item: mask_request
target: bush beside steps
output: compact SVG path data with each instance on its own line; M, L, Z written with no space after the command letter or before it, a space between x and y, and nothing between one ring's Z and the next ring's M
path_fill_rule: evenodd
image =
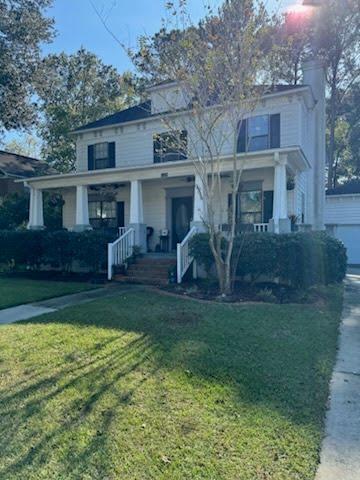
M237 278L241 281L248 280L254 284L260 279L264 279L268 282L279 283L295 289L307 289L315 285L325 285L341 282L345 277L347 265L346 250L343 243L323 232L306 232L302 233L281 234L263 233L243 233L235 240L235 250L241 248L237 271ZM199 265L203 266L208 273L208 277L214 274L214 260L209 245L209 234L198 234L193 239L190 246L190 250Z

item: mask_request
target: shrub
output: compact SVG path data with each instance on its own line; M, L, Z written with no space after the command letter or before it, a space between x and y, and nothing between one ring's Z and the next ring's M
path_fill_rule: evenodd
M323 232L311 232L307 233L274 234L268 233L244 233L236 239L236 249L241 249L237 271L237 275L244 278L248 276L254 281L261 276L273 281L277 279L296 288L307 288L313 285L340 282L345 277L347 261L346 250L341 242ZM209 239L208 234L198 234L191 242L190 249L196 260L209 271L215 263L208 243Z
M55 231L35 231L31 230L17 231L10 231L2 230L0 233L0 263L5 264L13 264L18 268L28 268L37 269L44 265L48 265L68 272L72 270L76 261L94 273L106 268L107 256L107 244L113 240L114 236L104 232L90 231L80 233L63 230Z

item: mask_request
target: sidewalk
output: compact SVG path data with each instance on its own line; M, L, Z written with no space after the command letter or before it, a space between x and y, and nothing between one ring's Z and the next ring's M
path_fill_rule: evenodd
M346 278L344 305L340 334L339 349L336 363L331 382L330 405L326 421L326 432L321 451L321 462L317 473L316 480L360 480L360 275L354 275L352 271Z
M0 325L5 324L13 323L18 321L25 320L45 314L54 312L61 309L72 306L83 304L95 300L110 297L128 291L140 288L142 286L132 285L118 285L110 287L101 288L54 298L37 302L22 305L0 310Z

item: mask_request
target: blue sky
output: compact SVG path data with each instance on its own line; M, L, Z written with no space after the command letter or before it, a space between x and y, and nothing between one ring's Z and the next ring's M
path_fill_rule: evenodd
M54 18L57 34L52 43L43 46L44 54L64 51L69 54L75 52L82 46L98 55L107 64L112 64L121 72L131 69L131 64L126 54L106 29L93 8L92 3L105 20L108 27L125 46L135 47L138 36L142 34L152 34L160 29L165 12L164 5L166 0L53 0L53 7L48 10L48 15ZM269 10L280 11L295 3L301 3L301 0L265 0ZM205 0L188 0L188 5L193 19L199 19L204 11L203 6ZM13 131L5 135L4 144L14 138L20 138L22 133ZM212 5L219 5L222 0L212 0Z
M74 52L82 45L101 57L105 63L113 64L120 72L132 67L125 53L107 31L92 7L90 0L54 0L54 7L48 10L50 15L54 17L58 34L53 43L44 47L46 53L64 51L68 53ZM137 37L143 33L150 34L155 33L161 26L161 20L164 15L164 0L91 0L101 15L107 18L107 25L117 38L127 46L135 46ZM203 0L189 0L189 5L193 18L200 18L203 11ZM281 9L300 0L266 0L270 9ZM221 0L213 0L214 5L219 4Z

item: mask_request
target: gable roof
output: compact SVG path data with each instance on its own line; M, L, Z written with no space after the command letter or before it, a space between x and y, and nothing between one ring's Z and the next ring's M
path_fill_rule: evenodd
M0 151L0 174L7 176L19 178L24 178L55 173L55 170L45 161L22 155L1 150Z
M86 130L117 125L126 124L124 123L140 120L144 120L150 117L153 117L161 115L161 113L151 114L151 99L140 104L115 113L75 129L73 133L81 132ZM266 94L267 95L277 93L281 93L307 87L307 85L286 85L278 84L270 87ZM167 81L162 83L167 84L172 82Z

